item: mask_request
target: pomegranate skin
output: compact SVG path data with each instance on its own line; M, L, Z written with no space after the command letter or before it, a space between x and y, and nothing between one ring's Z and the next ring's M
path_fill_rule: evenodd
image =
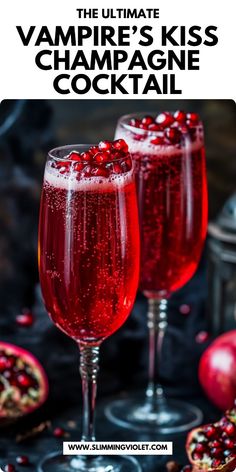
M199 380L207 396L219 409L224 410L232 408L236 395L236 330L233 330L218 337L205 351L202 356L199 365Z
M16 421L20 417L30 413L39 408L46 400L48 396L49 390L49 386L47 376L42 366L37 358L30 352L16 345L0 341L0 351L5 352L9 355L15 356L20 359L28 365L33 371L37 378L39 393L39 398L34 403L25 405L24 408L21 404L21 411L15 410L14 409L14 413L10 413L0 402L0 427L8 425Z

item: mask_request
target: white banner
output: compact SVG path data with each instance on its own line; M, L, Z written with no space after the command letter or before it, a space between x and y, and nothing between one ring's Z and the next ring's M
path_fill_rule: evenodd
M168 456L173 454L173 445L171 441L165 442L109 442L105 441L101 442L88 442L83 441L79 442L63 442L63 454L66 455L134 455L163 455Z

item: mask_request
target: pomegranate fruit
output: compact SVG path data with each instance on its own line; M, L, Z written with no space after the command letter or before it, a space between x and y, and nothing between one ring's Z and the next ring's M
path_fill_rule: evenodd
M232 472L236 467L236 408L226 411L225 415L217 422L213 424L209 424L201 426L192 430L188 435L186 443L186 451L190 462L193 466L193 471L213 471Z
M33 411L39 407L46 400L48 393L48 382L46 374L43 368L37 359L29 352L18 346L0 341L0 424L2 425L15 420L20 417Z
M236 395L236 330L233 330L218 337L204 352L200 360L199 369L199 380L208 398L219 408L223 410L229 409L233 406Z

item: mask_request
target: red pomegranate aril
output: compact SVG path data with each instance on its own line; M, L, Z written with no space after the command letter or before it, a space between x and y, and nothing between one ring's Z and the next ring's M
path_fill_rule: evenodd
M3 470L5 471L3 472L15 472L16 470L15 466L12 464L6 464Z
M223 454L223 452L222 448L216 447L217 448L212 448L210 451L211 456L214 458L221 458Z
M101 163L106 162L109 158L109 154L106 152L98 152L94 157L94 158L97 163Z
M24 466L28 466L30 462L29 463L29 459L28 456L22 455L23 456L18 456L16 459L17 464Z
M128 146L124 139L118 139L113 142L113 149L114 149L118 151L123 151L124 153L128 152Z
M26 373L22 372L17 375L17 382L20 387L25 388L30 388L33 384L34 383L32 377L31 377Z
M216 440L214 440L210 442L209 445L210 448L216 448L221 447L221 445L220 441Z
M129 123L129 125L135 127L139 127L139 126L141 122L141 120L139 119L132 118Z
M89 153L93 155L97 154L99 151L99 150L98 146L91 146L89 149ZM82 153L81 156L84 154L86 153Z
M92 158L92 155L94 155L89 152L83 152L80 157L81 157L82 162L90 162ZM97 151L95 152L98 152L98 148Z
M208 425L203 431L207 438L210 439L212 438L217 439L217 429L212 425Z
M228 449L234 449L235 446L236 448L236 442L229 438L227 438L224 440L224 444L227 448Z
M79 163L79 162L75 164L73 168L74 168L74 171L79 172L84 168L84 164L83 163Z
M168 127L175 121L173 117L170 113L166 112L164 112L160 114L156 117L156 122L164 128Z
M185 123L186 117L186 113L182 111L179 110L174 113L174 118L177 122L181 124Z
M195 452L193 452L192 456L194 461L197 461L202 459L203 455L203 453Z
M196 342L200 344L206 342L209 338L209 333L205 331L200 331L195 337Z
M151 123L148 127L148 131L152 131L155 132L160 130L162 128L156 123Z
M231 423L224 424L222 428L223 430L227 435L231 437L231 436L235 436L236 434L236 429L235 425Z
M107 151L112 149L112 143L110 141L106 140L105 141L101 141L98 146L100 151Z
M73 161L78 161L76 160L80 161L81 159L80 154L77 152L74 151L70 153L68 157L68 159L72 160Z
M199 115L196 113L187 113L187 120L189 120L190 124L195 125L199 123Z
M155 145L163 145L164 143L164 138L160 136L159 138L159 136L151 140L151 143Z
M34 318L33 314L29 311L25 311L27 312L23 312L23 313L16 316L16 321L19 326L24 327L30 327L32 326L34 322Z
M65 430L63 428L59 427L58 427L54 429L53 434L55 437L60 438L64 437L65 435Z
M92 171L92 175L100 177L107 177L108 175L108 170L104 168L99 166L100 167L94 167Z
M122 173L122 169L119 163L117 163L113 165L113 173L117 174L121 174Z
M153 117L151 116L147 116L143 117L143 118L141 122L142 125L146 125L147 126L151 125L154 121Z
M175 144L179 142L180 142L181 136L181 135L180 131L176 128L169 128L165 130L165 136L167 139L171 144Z
M194 452L202 454L203 453L207 450L206 445L205 445L202 443L198 443L195 448L194 451Z
M219 467L221 464L221 460L219 459L214 459L211 465L213 468Z

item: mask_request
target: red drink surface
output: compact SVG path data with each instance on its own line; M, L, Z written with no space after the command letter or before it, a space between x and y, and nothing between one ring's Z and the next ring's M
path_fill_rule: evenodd
M129 145L129 149L136 164L136 176L141 235L141 269L140 288L147 297L161 298L168 297L171 293L180 288L192 277L198 265L202 251L207 229L207 190L204 147L202 139L192 142L188 139L185 146L150 145L145 140L136 142L131 135L117 132L118 137L123 136Z
M121 326L129 315L135 298L139 275L139 241L138 218L135 189L135 185L130 176L130 172L110 179L104 178L93 178L70 182L68 177L56 177L46 170L42 194L39 234L39 263L41 287L45 304L49 314L56 325L75 340L94 341L109 336Z

